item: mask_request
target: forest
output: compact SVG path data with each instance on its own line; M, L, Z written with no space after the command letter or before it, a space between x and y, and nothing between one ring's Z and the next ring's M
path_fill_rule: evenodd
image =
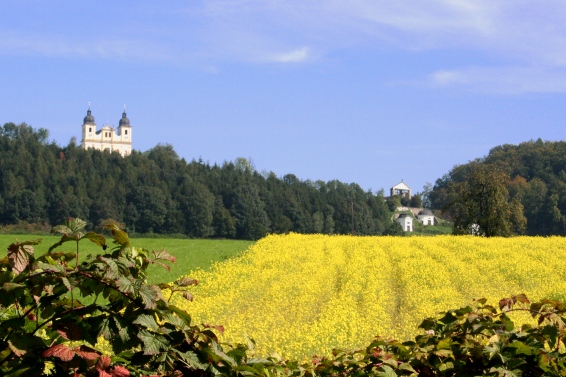
M300 180L291 173L278 178L274 172L257 172L250 161L242 157L233 162L212 165L201 160L188 162L179 157L171 145L158 145L145 152L134 151L126 157L104 151L82 149L73 138L66 147L49 140L49 132L45 129L36 129L26 124L5 123L0 129L0 225L24 223L50 225L64 223L69 216L83 218L93 230L111 220L123 224L131 234L163 234L205 238L259 239L269 233L305 233L381 235L391 226L390 213L382 192L365 191L356 183L343 183L337 180L326 182L322 181Z
M427 198L430 202L432 208L442 212L442 216L449 219L453 215L449 209L457 191L458 183L468 181L473 173L479 167L483 167L490 171L499 171L506 175L505 185L510 203L514 201L521 203L526 221L526 235L566 235L566 141L544 141L539 139L521 143L517 145L506 144L492 148L487 156L456 166L452 170L436 181L435 185L427 194Z

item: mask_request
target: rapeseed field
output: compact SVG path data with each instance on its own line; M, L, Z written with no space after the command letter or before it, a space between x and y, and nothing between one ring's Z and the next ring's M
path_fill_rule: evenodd
M284 235L271 235L259 241L238 258L217 264L209 271L195 271L188 275L199 280L199 285L193 288L194 302L174 298L175 303L188 311L196 323L223 325L226 329L221 341L245 344L247 336L257 342L256 353L261 356L276 353L286 358L303 359L313 355L328 355L333 348L354 349L366 346L377 335L404 340L411 339L419 333L417 327L423 319L437 312L472 304L474 298L486 297L495 307L501 298L524 292L532 301L548 297L564 301L566 290L566 239L558 237L485 238L468 236L409 237L366 237L288 234ZM529 316L515 316L514 321L523 323L530 321Z

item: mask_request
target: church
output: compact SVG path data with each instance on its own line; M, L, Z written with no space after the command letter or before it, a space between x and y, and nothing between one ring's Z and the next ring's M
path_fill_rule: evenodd
M88 111L82 126L82 147L85 149L93 148L99 150L112 152L117 151L121 156L126 156L130 154L132 150L132 129L129 120L126 115L125 105L117 130L108 124L98 130L89 105Z

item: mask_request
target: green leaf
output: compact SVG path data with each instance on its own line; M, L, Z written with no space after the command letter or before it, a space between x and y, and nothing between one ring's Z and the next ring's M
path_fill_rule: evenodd
M175 326L184 330L187 330L191 327L185 323L184 320L179 317L173 313L166 311L168 312L162 313L162 317L165 322Z
M9 292L13 290L27 287L23 284L15 283L11 282L7 282L2 285L2 290L5 291Z
M57 233L65 235L73 233L72 232L72 230L68 227L65 225L59 225L57 226L56 226L51 229L51 233Z
M142 314L134 321L133 322L134 324L138 324L145 327L154 330L152 329L157 329L159 326L156 321L153 315L146 314Z
M61 277L61 279L66 288L70 291L74 290L73 289L73 288L70 283L68 279L65 277Z
M77 239L75 237L64 234L58 242L54 244L48 249L48 253L50 253L54 250L60 246L64 243L71 241L77 241Z
M70 218L66 221L66 225L72 232L73 233L77 233L84 228L87 224L86 222L78 218Z
M507 331L511 331L515 328L514 323L507 315L503 314L502 315L500 318L501 322L504 324L506 332Z
M125 343L130 339L130 323L120 315L116 315L112 317L113 321L112 323L118 332L118 335L121 341Z
M394 369L387 365L385 365L379 368L379 372L377 374L378 377L397 377L397 375L394 370Z
M92 232L88 232L81 238L84 238L88 239L92 242L104 248L106 247L106 240L104 236L103 235Z
M160 297L160 290L158 294L159 288L155 286L151 286L143 285L138 292L146 309L155 309L157 305L157 302Z
M98 316L100 317L95 318L93 322L95 322L97 326L96 327L98 331L98 337L102 336L104 339L109 340L111 339L113 334L112 330L110 326L110 319L107 317Z
M182 361L188 366L193 369L202 370L206 370L208 367L208 363L202 363L199 359L197 354L191 351L183 352L177 351L177 353L181 358Z
M452 340L451 338L448 338L440 340L437 344L436 347L437 350L450 350L451 348Z
M146 355L153 355L158 354L162 350L168 348L169 344L167 340L164 336L150 332L147 330L141 330L138 335L138 336L144 345L143 354Z
M104 277L113 280L118 278L121 274L118 266L115 260L111 258L100 257L99 259L103 261L109 268L110 269L107 269Z
M129 238L126 232L125 232L121 230L114 224L109 224L105 226L105 228L110 230L113 236L114 242L116 244L123 246L129 246L130 242Z
M124 276L121 276L115 283L119 291L124 293L126 294L130 294L134 293L134 286L131 280Z
M48 271L56 273L64 273L66 268L62 265L58 263L53 264L40 262L37 262L37 267L45 271Z
M178 307L173 305L168 305L168 309L175 313L179 318L181 318L186 325L189 326L191 325L191 318L189 314L184 310Z
M211 349L214 355L216 355L220 360L224 361L230 365L230 366L234 367L237 365L236 361L225 353L224 352L218 343L214 341L211 341Z

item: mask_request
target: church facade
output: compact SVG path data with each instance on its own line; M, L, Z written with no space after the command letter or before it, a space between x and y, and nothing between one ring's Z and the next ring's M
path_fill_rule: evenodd
M84 119L82 127L82 139L81 144L84 149L92 148L103 151L116 152L120 153L123 157L130 154L132 150L132 128L126 114L125 107L117 129L108 124L103 126L99 131L97 127L89 105L86 117Z

